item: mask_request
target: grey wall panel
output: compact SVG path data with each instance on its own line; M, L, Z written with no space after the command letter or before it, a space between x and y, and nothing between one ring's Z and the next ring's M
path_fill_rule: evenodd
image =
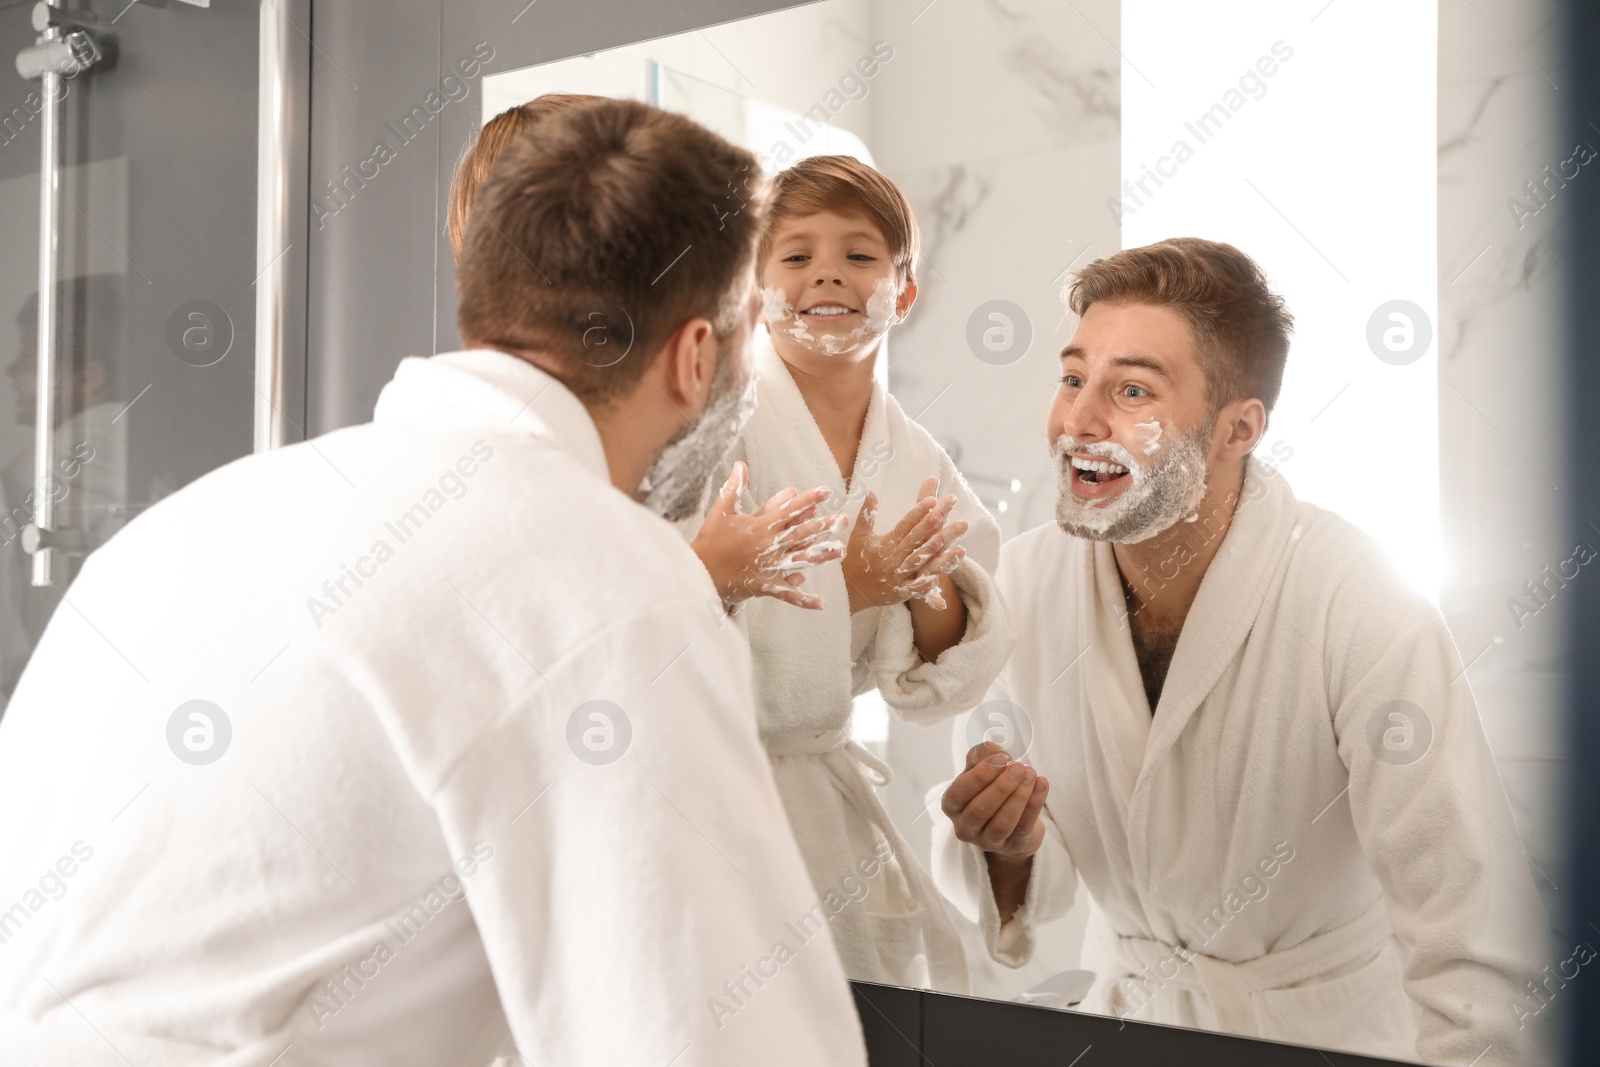
M386 4L342 1L313 3L311 97L307 390L307 433L311 435L369 419L376 392L401 356L432 351L435 179L439 140L437 122L424 125L407 143L395 131L407 109L438 84L439 3ZM391 155L374 154L381 143ZM366 160L379 159L375 173Z
M314 2L311 118L308 329L308 432L314 434L368 420L378 393L400 359L456 347L453 263L444 229L447 186L458 154L479 126L482 76L800 5L793 0L535 0L384 3L368 0ZM466 81L471 92L463 98L441 79L486 54L491 56Z

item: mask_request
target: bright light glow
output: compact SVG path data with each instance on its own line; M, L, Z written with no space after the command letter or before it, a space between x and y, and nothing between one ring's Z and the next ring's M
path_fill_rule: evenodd
M1439 519L1436 203L1436 4L1346 0L1333 5L1260 0L1201 5L1185 0L1124 0L1122 34L1122 198L1106 206L1121 213L1124 248L1178 236L1198 236L1232 243L1258 261L1295 316L1297 326L1282 392L1257 455L1277 462L1298 496L1336 512L1377 538L1406 579L1437 603L1442 566ZM1427 318L1378 316L1388 363L1368 347L1369 322L1382 306L1398 299L1418 306ZM1433 339L1419 356L1402 364L1408 333L1414 342L1425 330Z

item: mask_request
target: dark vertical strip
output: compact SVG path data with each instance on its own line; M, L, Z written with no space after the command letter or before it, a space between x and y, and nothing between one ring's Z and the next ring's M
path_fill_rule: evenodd
M923 1067L932 1063L927 1056L928 1049L927 1016L929 1009L931 997L924 993L919 993L916 1004L917 1020L917 1036L916 1041L918 1056L918 1067Z
M440 188L440 177L445 164L446 153L445 140L443 136L437 139L435 166L433 242L434 246L432 290L434 294L432 305L432 353L441 351L439 328L439 303L438 299L441 233L444 223L444 214L447 209ZM444 54L445 40L444 13L444 0L436 0L438 7L437 31L438 47L436 54L436 83L443 78L445 64ZM470 93L465 103L469 104L474 98ZM453 342L451 348L457 347Z
M1589 944L1600 948L1600 775L1594 770L1600 762L1600 580L1575 583L1566 658L1573 664L1569 685L1570 783L1568 789L1573 885L1568 904L1568 928ZM1569 515L1574 540L1600 549L1600 469L1595 463L1594 433L1600 405L1600 366L1595 343L1600 333L1600 181L1573 182L1572 224L1567 352L1570 385L1568 426L1572 497ZM1600 6L1592 0L1567 0L1564 15L1567 23L1563 126L1576 141L1600 148L1600 19ZM1565 1012L1569 1064L1594 1063L1600 1054L1600 980L1586 968L1571 985Z

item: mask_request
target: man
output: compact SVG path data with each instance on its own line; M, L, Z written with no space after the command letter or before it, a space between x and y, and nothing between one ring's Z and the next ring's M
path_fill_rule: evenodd
M499 1054L547 1064L864 1064L859 1024L829 937L797 938L786 924L816 905L756 734L747 651L696 558L668 523L700 507L710 473L747 414L759 199L714 213L756 168L754 158L686 119L632 102L602 101L548 117L506 151L477 205L458 272L460 352L402 361L371 423L228 465L154 506L90 558L46 632L0 728L0 1063L485 1065Z
M1406 1059L1477 1065L1530 1063L1528 1037L1512 1009L1539 968L1548 931L1456 650L1436 609L1401 583L1374 543L1337 516L1295 499L1281 475L1252 456L1280 387L1292 320L1252 260L1226 244L1180 238L1096 261L1073 282L1068 302L1081 321L1061 356L1062 379L1047 424L1060 479L1056 520L1007 544L997 578L1015 620L1019 643L986 708L1032 724L1027 766L987 741L966 754L965 768L944 792L935 845L936 877L944 891L977 922L995 959L1018 967L1032 955L1036 924L1065 912L1081 876L1095 905L1085 963L1098 974L1090 1005L1101 1012ZM1352 463L1384 462L1382 437L1351 444Z

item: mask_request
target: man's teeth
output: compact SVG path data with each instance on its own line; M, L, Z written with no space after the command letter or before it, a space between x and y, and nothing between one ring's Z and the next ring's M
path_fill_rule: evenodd
M828 316L841 315L851 313L851 309L840 306L820 306L807 309L806 313L815 315Z
M1097 461L1084 459L1074 456L1071 460L1071 464L1074 468L1084 471L1090 471L1114 475L1127 473L1128 469L1121 465L1108 461L1101 460Z

